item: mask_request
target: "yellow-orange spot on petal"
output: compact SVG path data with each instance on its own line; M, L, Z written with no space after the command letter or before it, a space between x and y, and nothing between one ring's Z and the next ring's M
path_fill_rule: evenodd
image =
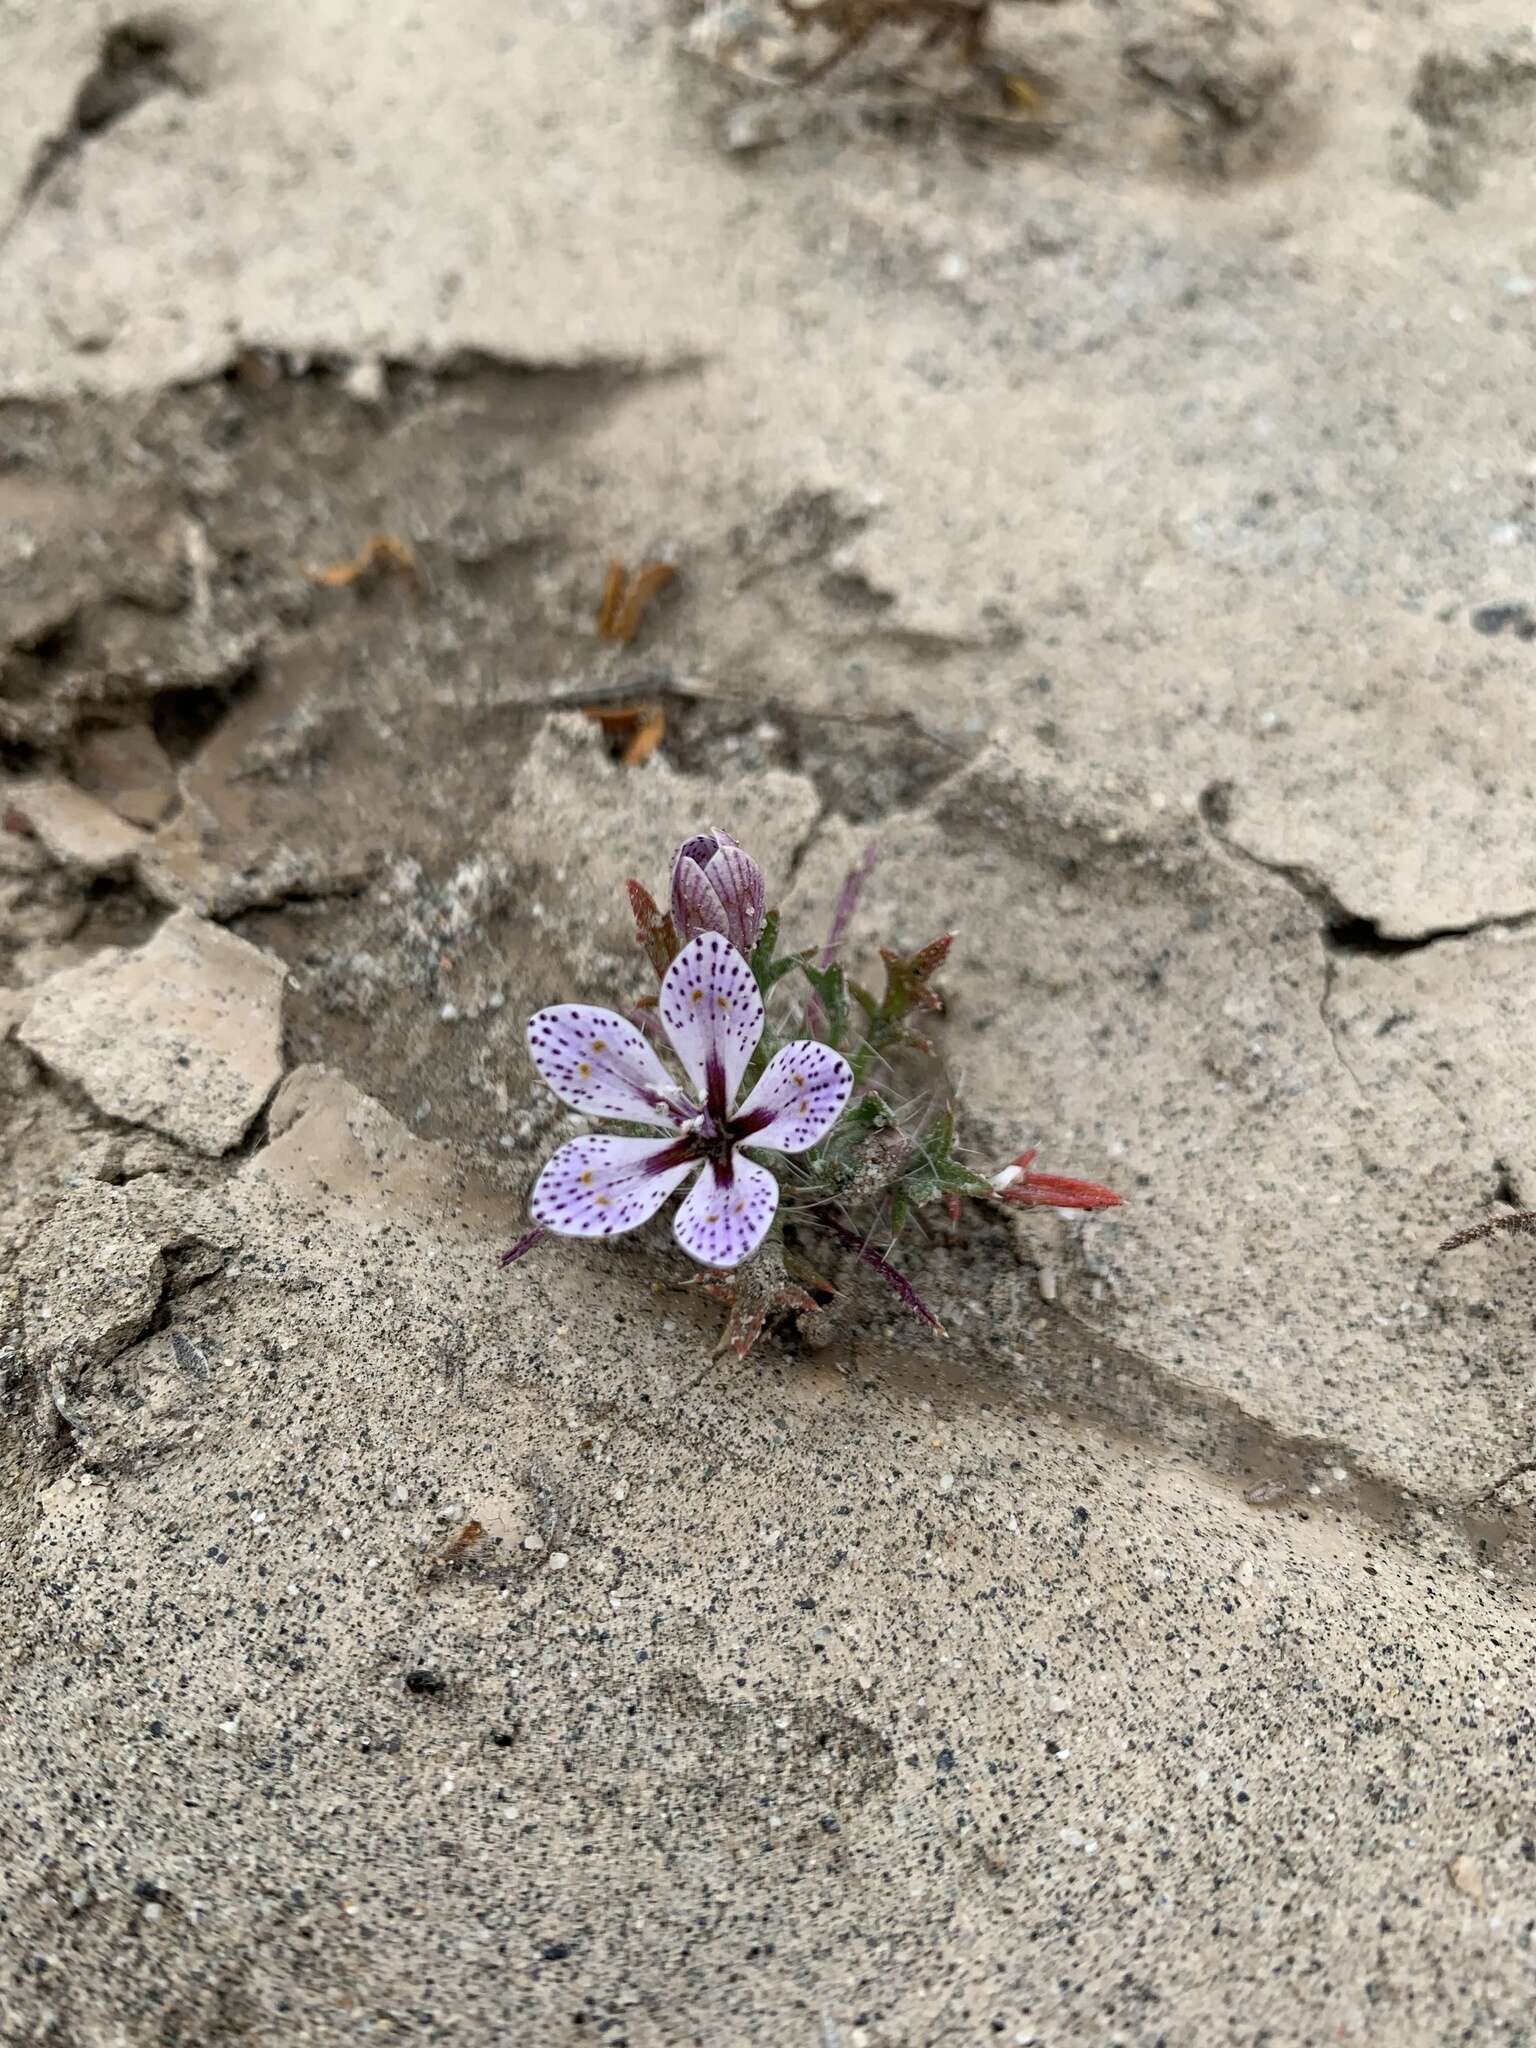
M793 1073L791 1077L793 1085L797 1087L804 1087L804 1077L798 1073Z
M713 1225L718 1223L720 1219L718 1213L710 1214L705 1217L705 1221L707 1225Z
M586 1170L581 1174L580 1179L582 1185L590 1186L593 1181L593 1175L591 1170Z
M596 1194L593 1199L596 1206L611 1206L611 1197L605 1194Z
M591 1049L595 1053L601 1053L607 1049L606 1042L600 1038L594 1038Z
M578 1063L577 1071L581 1078L589 1078L592 1070L589 1063L584 1061Z
M704 992L702 988L695 988L690 995L690 1003L697 1004L703 1000Z
M717 1008L722 1011L727 1011L729 1007L728 999L723 995L717 994L715 999Z

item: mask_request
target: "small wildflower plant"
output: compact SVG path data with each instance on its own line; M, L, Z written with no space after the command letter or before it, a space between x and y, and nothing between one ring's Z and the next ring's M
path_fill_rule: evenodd
M614 1126L571 1139L544 1164L530 1198L533 1227L503 1257L510 1264L549 1237L606 1238L640 1227L687 1183L673 1220L673 1236L733 1309L724 1340L744 1356L770 1314L815 1311L832 1292L804 1265L804 1246L818 1232L873 1269L918 1320L943 1328L888 1253L908 1223L930 1236L939 1215L957 1224L967 1200L1086 1211L1118 1206L1120 1197L1094 1183L1033 1172L1033 1149L988 1176L977 1173L956 1154L956 1106L932 1092L898 1108L883 1085L896 1057L940 1062L919 1021L944 1009L933 979L950 954L952 934L908 954L881 949L885 986L876 994L849 976L838 956L875 858L872 846L844 883L825 945L781 953L779 915L769 908L762 869L728 833L713 829L686 840L673 856L666 912L638 881L627 884L638 937L660 985L630 1016L579 1003L540 1010L528 1023L529 1054L546 1085L567 1106Z

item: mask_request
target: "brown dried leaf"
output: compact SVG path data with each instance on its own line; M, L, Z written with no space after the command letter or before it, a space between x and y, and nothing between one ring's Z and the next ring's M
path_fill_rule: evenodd
M460 1560L484 1539L486 1532L482 1523L473 1519L464 1523L454 1535L428 1560L433 1567L444 1567Z
M342 588L376 576L384 570L403 576L418 602L425 593L425 579L415 552L409 542L398 536L379 532L370 535L356 556L330 564L306 566L304 573L309 580L324 588Z
M624 741L620 756L621 765L632 767L640 765L651 756L665 737L666 721L662 706L652 703L625 707L597 706L583 707L585 715L600 724L607 737Z
M621 562L614 560L609 565L596 621L599 638L625 647L633 642L648 610L660 592L676 580L678 572L673 564L660 561L644 562L631 580Z
M623 600L627 582L627 573L622 562L616 559L609 562L601 600L595 622L598 636L604 640L613 638L614 623Z
M728 1306L730 1312L713 1356L721 1356L728 1350L745 1360L769 1319L788 1313L816 1315L822 1304L789 1277L781 1256L767 1250L756 1264L740 1268L728 1278L705 1279L704 1289L712 1298Z
M678 573L674 565L663 561L643 564L630 585L614 623L612 636L619 644L628 645L633 641L647 611L658 595L675 581Z
M665 736L666 728L665 714L660 706L646 706L633 735L621 755L621 764L627 767L635 767L643 764L655 751Z

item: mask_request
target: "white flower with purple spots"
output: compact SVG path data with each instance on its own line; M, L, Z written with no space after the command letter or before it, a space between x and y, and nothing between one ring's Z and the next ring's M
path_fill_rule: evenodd
M787 1154L807 1151L831 1129L847 1104L854 1078L848 1062L832 1048L808 1039L791 1043L774 1055L744 1103L732 1105L765 1026L764 1004L748 963L722 935L705 931L679 953L661 981L658 1015L690 1085L685 1089L668 1073L639 1029L611 1011L580 1004L539 1011L528 1023L529 1052L541 1076L560 1100L576 1110L649 1125L658 1137L589 1134L563 1145L544 1166L532 1194L534 1223L557 1235L604 1238L638 1227L655 1214L669 1195L702 1166L673 1223L677 1242L691 1257L712 1268L734 1268L762 1243L778 1206L778 1182L768 1169L745 1155L742 1146Z

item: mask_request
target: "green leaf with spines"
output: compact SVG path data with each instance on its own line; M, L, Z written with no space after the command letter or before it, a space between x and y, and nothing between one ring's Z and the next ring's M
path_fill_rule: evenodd
M836 1128L841 1131L876 1130L894 1125L896 1121L894 1113L877 1090L871 1089L864 1094L855 1106L845 1112Z
M842 967L835 963L826 967L817 967L807 960L800 964L820 1003L824 1021L823 1028L819 1034L827 1044L836 1049L842 1048L848 1034L849 1008L846 976Z
M748 963L764 1000L778 982L801 964L801 956L793 954L783 958L775 957L780 927L780 912L771 909L767 914L760 936Z
M912 1165L899 1184L901 1191L913 1208L921 1208L952 1194L980 1197L991 1193L990 1183L953 1156L954 1114L952 1109L946 1111L920 1138Z
M877 1002L866 990L855 988L855 998L868 1017L868 1031L853 1060L856 1079L863 1079L873 1061L897 1044L906 1043L928 1054L934 1050L930 1042L905 1022L913 1010L922 1009L943 1013L943 1001L929 983L949 953L954 934L946 934L910 955L901 955L889 949L880 949L886 975L886 988Z

